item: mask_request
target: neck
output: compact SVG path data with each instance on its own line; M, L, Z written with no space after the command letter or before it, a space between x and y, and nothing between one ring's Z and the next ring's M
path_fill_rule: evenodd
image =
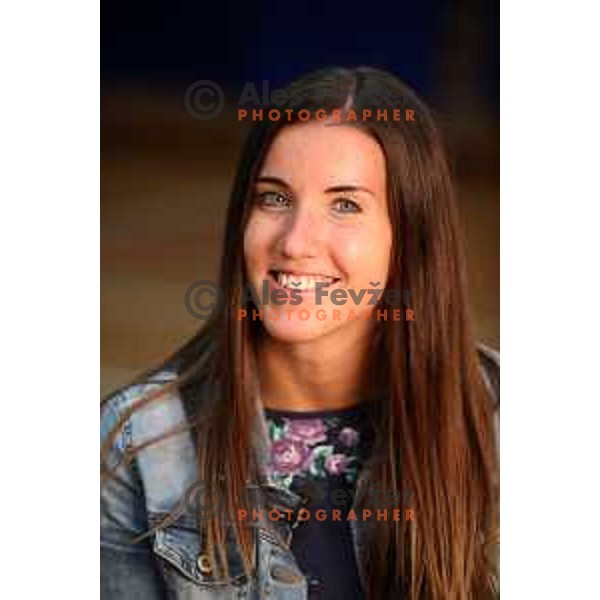
M274 409L303 411L337 409L352 406L362 401L361 392L369 366L372 351L371 334L361 338L347 337L342 341L338 338L299 343L283 343L267 336L263 341L258 352L258 364L260 376L260 390L262 406Z

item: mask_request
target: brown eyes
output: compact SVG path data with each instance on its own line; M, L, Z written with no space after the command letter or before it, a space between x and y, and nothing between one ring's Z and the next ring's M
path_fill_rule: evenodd
M292 207L293 203L291 196L288 194L276 191L268 191L257 193L255 197L258 205L263 208L273 210L286 210ZM351 199L347 198L338 198L333 203L334 211L341 214L358 213L362 211L358 203Z

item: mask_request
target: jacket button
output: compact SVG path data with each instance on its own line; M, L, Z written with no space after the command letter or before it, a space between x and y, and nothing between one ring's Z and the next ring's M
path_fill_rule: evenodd
M283 566L275 565L272 569L271 574L274 579L283 583L292 584L298 583L302 581L303 577Z
M205 554L200 554L197 559L197 564L199 571L204 575L208 575L212 570L212 568L209 556Z

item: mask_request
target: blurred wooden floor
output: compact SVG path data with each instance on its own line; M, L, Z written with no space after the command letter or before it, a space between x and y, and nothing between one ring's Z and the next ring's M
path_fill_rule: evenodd
M197 330L199 323L186 312L183 299L187 286L200 278L215 278L227 202L236 160L245 129L227 109L219 118L209 122L196 121L186 113L180 95L147 98L143 95L123 94L102 97L101 232L101 394L106 393L127 381L138 372L156 364L185 341ZM467 123L448 133L459 177L459 201L466 232L471 293L480 337L494 346L499 347L499 188L497 172L497 132Z

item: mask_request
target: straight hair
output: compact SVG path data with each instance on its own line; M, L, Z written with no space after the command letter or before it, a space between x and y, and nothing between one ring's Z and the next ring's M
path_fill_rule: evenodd
M265 114L272 108L297 111L340 110L345 115L387 109L389 116L397 107L414 109L414 121L369 119L343 122L362 130L378 142L386 159L389 216L394 230L388 288L410 291L410 304L418 319L378 321L363 391L364 397L371 396L374 385L378 390L374 414L375 444L368 462L370 479L356 490L355 509L372 506L364 491L374 484L386 495L402 498L410 491L416 520L373 521L365 555L365 597L375 600L403 595L412 600L483 600L496 597L498 582L494 554L499 522L499 469L494 426L494 406L482 374L466 293L465 264L451 175L441 136L426 106L410 89L390 73L361 66L354 69L329 68L304 76L285 88L289 100L283 105L265 107ZM254 569L255 532L251 524L227 517L246 505L245 490L248 481L261 481L260 467L252 450L253 428L258 408L255 397L257 379L255 355L264 331L260 322L237 318L239 309L253 310L257 307L239 294L247 282L243 248L244 233L252 207L253 186L270 145L281 128L295 125L297 117L288 120L254 122L241 154L228 209L219 281L225 300L224 309L163 364L177 367L178 377L166 388L179 390L196 405L189 423L196 431L198 477L223 493L226 510L210 520L199 520L204 547L218 572L227 575L226 539L232 534L249 576ZM146 403L156 401L158 393L130 409L121 422ZM210 400L197 391L203 387L211 390Z

